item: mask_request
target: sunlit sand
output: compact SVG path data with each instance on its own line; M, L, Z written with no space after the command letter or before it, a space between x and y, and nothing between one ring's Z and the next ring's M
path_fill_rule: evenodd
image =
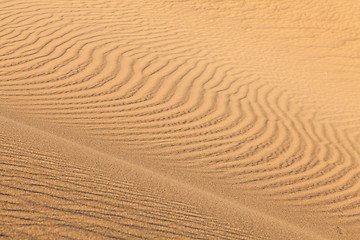
M28 0L0 0L0 157L1 161L0 194L1 199L0 238L9 239L347 239L360 239L360 36L359 1L319 1L301 0L287 1L184 0L174 1L164 0L142 1L120 0L101 1L97 0Z

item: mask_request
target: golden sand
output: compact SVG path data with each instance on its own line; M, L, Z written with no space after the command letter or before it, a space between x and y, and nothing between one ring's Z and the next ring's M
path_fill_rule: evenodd
M229 0L154 0L150 1L116 0L105 1L93 0L0 0L0 231L0 239L258 239L360 239L360 1L260 0L253 1Z

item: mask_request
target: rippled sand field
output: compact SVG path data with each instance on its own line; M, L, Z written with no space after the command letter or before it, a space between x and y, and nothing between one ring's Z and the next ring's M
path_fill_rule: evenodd
M145 1L123 0L0 0L0 239L307 239L360 240L360 1L266 0L245 1L239 0L157 0Z

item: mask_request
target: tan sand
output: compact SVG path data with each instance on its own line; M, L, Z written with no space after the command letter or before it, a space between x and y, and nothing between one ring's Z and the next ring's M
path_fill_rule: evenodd
M307 239L360 239L360 30L360 1L265 0L257 1L220 0L216 1L169 0L136 1L126 0L99 1L95 0L23 0L0 0L0 141L1 176L0 181L0 238L9 239Z

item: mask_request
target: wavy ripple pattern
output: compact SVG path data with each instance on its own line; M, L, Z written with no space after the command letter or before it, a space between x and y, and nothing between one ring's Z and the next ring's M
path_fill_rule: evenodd
M0 29L0 105L27 116L79 131L86 137L121 147L126 151L139 153L151 163L203 174L219 182L258 193L266 199L276 201L282 206L298 206L332 218L328 223L360 234L360 168L359 113L356 109L338 120L340 113L324 109L324 113L317 114L305 87L295 84L295 90L280 81L289 79L289 74L280 68L288 55L297 56L300 63L312 57L319 69L335 62L341 57L350 59L350 49L358 42L359 30L348 21L349 26L336 24L331 28L350 38L321 42L330 33L322 31L342 17L341 11L324 10L319 12L318 6L310 1L275 3L271 1L259 1L241 4L235 1L208 3L153 1L153 5L129 1L4 1L0 2L0 26L7 26ZM92 182L110 187L108 192L91 193L98 196L105 194L95 204L108 213L122 204L131 211L131 195L138 194L134 188L123 183L110 184L103 175L90 176L92 170L81 170L67 166L66 171L57 156L43 156L14 147L15 143L5 146L9 140L2 139L1 155L7 160L2 163L3 179L14 183L12 200L4 204L7 213L1 222L8 223L14 218L21 218L25 225L31 216L19 216L16 210L25 204L33 204L24 198L15 200L14 195L31 191L68 191L69 199L59 199L60 206L38 205L30 215L41 221L44 209L67 212L69 221L76 212L61 207L71 201L83 204L84 209L92 207L86 203L91 197L71 200L83 189L90 189ZM116 224L123 219L132 221L130 216L112 216L114 228L106 229L96 226L97 231L89 231L87 226L77 226L75 231L107 237L118 235L126 238L135 236L116 231ZM34 179L35 173L22 158L22 154L35 159L45 172ZM183 207L170 203L144 211L144 218L149 218L148 211L161 216L161 212ZM72 173L64 176L64 186L56 186L50 171L63 171ZM240 30L238 34L222 29L222 39L216 31L230 20L240 24L233 29ZM91 218L95 221L109 221L93 209L88 209L84 218ZM350 81L359 75L357 59L349 60L353 65ZM289 10L293 12L308 11L309 17L280 15ZM188 212L173 221L180 222L186 217L198 223L199 217ZM295 45L300 49L312 49L313 55L296 50L283 50ZM169 227L160 222L162 234L172 236ZM295 73L307 78L305 67L311 68L309 63ZM146 201L157 202L155 195L139 201L147 208ZM179 13L181 4L192 9ZM29 179L26 186L21 186L22 178ZM149 236L155 236L154 230L149 225ZM199 16L198 22L189 16L195 13ZM226 13L223 20L212 17ZM57 222L60 229L70 224ZM331 79L336 78L339 70L335 69ZM296 34L305 33L314 40ZM326 101L319 97L319 107ZM231 230L226 230L228 235L237 234ZM288 69L294 69L292 59ZM281 29L279 36L273 28ZM269 35L263 37L257 34L261 32ZM338 6L330 0L329 6ZM201 30L201 26L206 26L207 32ZM340 86L345 89L347 82ZM9 183L1 186L9 188ZM343 71L350 69L348 64ZM285 47L281 49L275 43Z

